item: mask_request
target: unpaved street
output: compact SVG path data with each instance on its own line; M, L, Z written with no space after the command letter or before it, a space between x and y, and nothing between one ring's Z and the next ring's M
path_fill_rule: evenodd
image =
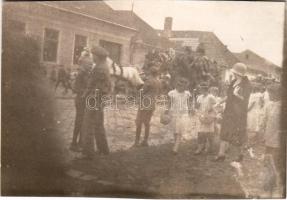
M57 105L59 113L59 117L57 120L58 126L61 136L63 136L65 145L64 149L67 166L66 174L75 181L79 183L77 188L74 188L73 194L78 195L82 195L86 194L95 195L99 193L105 193L100 189L94 189L90 187L94 184L98 184L104 187L108 190L108 188L115 190L116 194L120 195L125 191L129 191L136 195L143 193L149 196L184 196L188 195L217 197L217 195L226 195L227 197L246 196L256 197L259 192L256 169L261 166L260 161L246 156L245 162L244 166L250 166L244 169L244 177L237 177L235 169L230 166L228 160L221 163L211 161L216 151L206 155L195 156L193 153L196 147L196 120L191 117L189 128L180 147L179 154L175 156L171 153L173 137L168 125L164 126L159 121L160 110L156 110L152 123L149 147L131 148L133 144L135 135L135 129L134 122L136 113L136 109L127 109L122 105L118 111L107 110L105 114L105 123L109 145L111 150L111 154L107 156L99 156L98 159L92 161L82 160L80 153L74 153L68 150L72 137L74 119L75 111L73 97L68 95L64 97L59 95L57 98Z

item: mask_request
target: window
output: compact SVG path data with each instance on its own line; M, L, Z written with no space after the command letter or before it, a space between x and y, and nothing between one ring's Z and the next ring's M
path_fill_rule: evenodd
M77 64L82 51L83 51L83 48L87 46L87 38L86 36L76 35L75 36L74 51L73 64Z
M99 44L109 52L109 55L112 60L118 64L120 64L121 50L122 45L120 44L107 41L103 40L102 41L101 39Z
M59 31L52 29L45 28L44 42L43 55L43 60L45 61L52 62L56 62L57 60L58 45L59 39Z
M9 31L11 31L15 33L20 33L25 34L26 26L27 25L23 22L14 20L10 20L8 26Z

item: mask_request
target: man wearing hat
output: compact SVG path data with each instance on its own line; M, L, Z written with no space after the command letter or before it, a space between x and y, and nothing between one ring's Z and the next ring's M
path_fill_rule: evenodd
M237 153L236 157L234 160L237 167L239 163L243 157L241 150L241 148L246 141L247 137L246 129L247 127L247 117L249 98L252 90L251 84L246 75L247 69L246 65L242 63L236 63L231 70L234 76L234 78L231 82L227 91L227 97L224 99L226 104L225 109L223 114L222 125L220 136L221 141L220 148L218 155L215 159L215 161L223 161L225 158L225 154L226 148L228 143L232 145Z
M86 106L82 129L83 139L83 149L82 153L88 158L93 158L95 154L94 145L94 138L96 139L96 143L97 147L99 153L105 155L109 153L109 150L105 132L104 123L104 113L103 106L101 100L102 96L110 93L111 87L111 82L110 78L109 69L106 63L106 59L109 53L103 48L99 46L95 46L90 50L93 56L93 60L95 64L89 76L87 84L87 88L82 96L86 99L86 103L90 96L96 98L89 98L96 101L91 102L92 105Z
M89 76L91 70L94 63L93 62L92 57L90 51L88 47L85 47L78 62L79 66L78 70L78 74L75 80L75 82L73 90L76 95L75 98L76 115L75 118L73 136L72 142L70 148L71 151L76 151L76 152L81 150L81 144L82 140L81 131L85 110L85 99L83 95L84 92L87 87L87 83Z

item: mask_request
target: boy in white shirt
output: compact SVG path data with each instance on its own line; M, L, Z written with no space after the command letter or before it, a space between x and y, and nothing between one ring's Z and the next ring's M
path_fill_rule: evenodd
M173 154L177 154L178 150L182 137L182 136L186 129L186 125L187 121L189 118L189 114L191 110L191 104L192 102L191 97L192 97L191 93L187 90L186 89L189 81L183 78L179 78L176 82L175 89L170 91L168 94L169 100L169 106L167 111L166 112L170 114L172 119L171 122L172 129L174 134L174 139Z

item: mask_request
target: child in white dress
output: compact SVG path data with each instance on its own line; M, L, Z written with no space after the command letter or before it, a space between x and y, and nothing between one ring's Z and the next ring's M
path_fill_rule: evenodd
M198 144L197 149L195 153L196 154L200 154L202 151L209 152L214 136L215 129L215 125L216 113L213 107L216 103L216 100L214 96L208 93L208 87L207 83L203 83L200 85L200 89L202 93L197 99L198 108L197 110L197 114L199 118L198 142Z
M211 95L215 98L216 104L214 105L214 109L216 113L217 118L215 122L215 126L214 135L215 135L214 140L214 144L215 144L219 145L220 141L220 127L221 129L220 122L221 117L222 119L222 114L224 110L224 106L222 103L221 105L222 99L219 95L219 91L218 87L211 87L209 90L210 95Z
M254 85L253 88L253 93L251 93L249 100L248 110L247 125L248 137L249 139L253 137L255 137L259 130L260 111L263 110L263 102L264 102L262 93L260 91L260 86L258 85Z
M178 150L182 137L182 136L186 130L186 125L189 118L189 114L191 109L191 102L192 104L191 98L192 96L190 92L186 90L188 82L185 78L181 78L177 80L176 85L174 90L172 90L168 93L169 101L169 107L167 111L166 112L170 114L171 118L171 127L174 134L174 139L173 154L177 154Z

